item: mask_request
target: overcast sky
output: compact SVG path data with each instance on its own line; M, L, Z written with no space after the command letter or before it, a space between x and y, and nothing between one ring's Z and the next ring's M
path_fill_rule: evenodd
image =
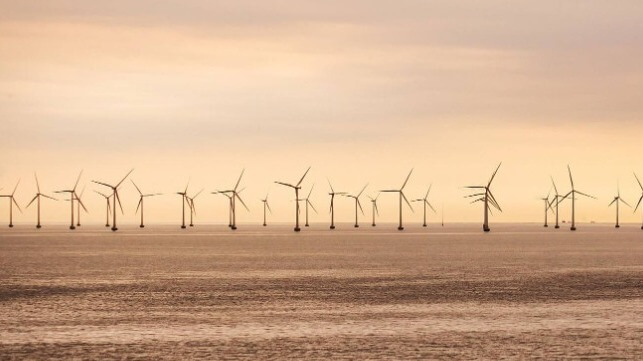
M343 190L356 192L369 181L368 194L401 182L410 168L416 167L408 192L414 198L424 193L429 183L434 182L433 203L440 209L443 202L451 221L478 221L482 207L468 205L459 186L485 182L497 163L504 162L493 189L506 212L493 218L497 221L541 221L543 208L537 198L548 194L550 174L567 190L566 164L572 164L580 190L599 196L599 201L581 200L579 216L583 220L612 221L613 209L607 208L619 179L624 197L633 204L640 195L631 172L643 173L641 136L643 129L643 1L214 1L0 1L0 117L1 139L0 187L9 188L22 177L19 200L24 205L34 195L33 170L38 171L47 190L68 187L81 167L86 169L86 179L114 180L134 166L133 178L149 191L177 192L190 177L195 191L230 187L242 167L247 167L246 194L253 212L239 216L242 222L261 220L260 198L270 191L277 222L292 219L291 193L272 184L272 180L294 180L311 164L310 184L318 183L313 198L321 211L316 221L328 220L327 176ZM181 198L168 195L158 199L147 214L160 221L176 221ZM224 198L203 194L201 221L226 221ZM383 195L382 221L394 221L397 205L394 198ZM135 192L129 183L123 192L127 199L125 219L134 222ZM91 220L102 220L100 198L87 194ZM50 204L50 219L65 220L67 203ZM350 221L352 206L348 200L339 207L341 218ZM626 208L622 218L631 222L641 219ZM18 219L31 222L32 209ZM7 209L0 207L0 216L6 217Z

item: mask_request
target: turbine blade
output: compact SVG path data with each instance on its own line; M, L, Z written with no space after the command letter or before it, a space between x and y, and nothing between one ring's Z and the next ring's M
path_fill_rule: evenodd
M572 187L572 191L574 188L574 184L573 180L570 166L568 164L567 168L568 166L568 172L570 180L571 185Z
M378 207L376 202L374 202L374 204L375 210L377 215L379 216L379 212Z
M114 187L106 183L101 182L93 180L92 181L92 182L97 184L105 186L110 188L114 188ZM76 187L77 186L75 186L72 191L75 191Z
M360 201L359 198L355 198L358 206L362 214L364 215L364 212Z
M426 201L427 205L431 208L434 213L437 213L433 206L429 203L431 202Z
M631 205L626 202L626 201L621 198L619 198L620 200L621 201L626 205L631 208Z
M242 169L241 173L236 183L234 188L232 189L236 191L239 185L245 171L245 167L244 169Z
M314 183L311 187L311 188L307 197L306 196L307 200L311 195L314 188L314 184L315 185Z
M300 185L303 181L306 176L311 168L310 165L304 174L296 185L298 188Z
M411 169L405 180L400 189L400 191L403 190L408 182L413 171L413 169Z
M638 209L638 208L643 200L643 195L642 195L639 200L634 210L635 213Z
M115 188L118 188L126 179L133 171L134 169L132 168L121 180L121 181L116 184Z
M25 208L29 208L29 207L38 197L38 193L26 206Z
M117 190L114 190L114 197L116 200L121 210L121 213L124 214L124 213L121 201L118 193Z
M19 179L16 184L11 195L12 196L14 195L17 189L19 184L20 184L20 179Z
M328 183L332 193L335 193L331 183L329 179L327 178Z
M637 173L633 173L642 191L643 191L643 185L636 174Z
M489 198L495 205L498 209L498 210L502 212L502 210L499 204L496 200L491 191L487 192L489 193L490 198Z
M492 175L488 183L487 188L490 187L490 186L496 175L502 163L501 161L498 166Z
M204 189L201 189L200 191L195 194L192 198L193 199L197 197L202 193Z
M72 189L74 192L76 188L82 175L84 170L81 170L78 176L74 186Z
M359 198L364 191L368 185L368 183L367 183L358 194L356 197Z
M140 196L141 194L142 196L142 193L138 186L136 184L132 179L131 182L134 186L138 192Z
M245 203L238 194L239 193L233 193L233 196L237 198L242 204L244 207L248 212L250 211L246 204Z
M278 181L275 181L275 183L285 186L293 188L294 188L296 187L290 184Z
M16 198L12 196L11 199L12 203L13 202L20 212L21 214L22 212L22 210L19 205L15 199Z
M378 192L401 192L398 190L381 190Z
M608 207L612 206L617 200L617 198L614 198L608 205Z
M82 207L85 211L87 213L89 213L87 209L82 201L77 195L74 190L74 192L71 193L71 198L73 199L75 195L75 197L78 202Z
M318 213L318 212L314 206L313 203L308 200L307 201L308 203L315 212L317 215Z
M137 207L135 211L135 214L137 214L143 200L142 196L141 198L140 196L139 201L137 205Z
M432 183L431 183L428 189L424 198L425 199L427 199L431 190L432 186Z
M55 198L47 195L45 194L39 194L42 196L46 198L48 198L52 200L58 201L59 200Z
M555 184L554 180L552 176L550 176L550 177L552 184L553 187L555 191L557 197L559 195L558 190Z
M403 192L400 192L401 195L410 209L411 209L413 213L414 211L414 210L411 204L406 197Z
M597 199L597 198L593 196L579 191L574 191L577 193L582 195L593 199Z
M266 200L266 205L268 209L268 210L272 215L272 212L269 204Z
M36 180L37 189L38 193L41 193L40 186L39 187L39 182L36 172L34 172L35 182Z

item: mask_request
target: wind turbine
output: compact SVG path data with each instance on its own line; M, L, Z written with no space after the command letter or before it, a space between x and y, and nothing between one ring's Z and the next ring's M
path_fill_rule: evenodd
M141 210L141 219L140 228L144 228L144 198L150 197L153 196L161 195L162 193L143 194L139 188L132 179L131 181L132 183L138 192L139 194L139 201L136 209L135 214L138 212L139 206ZM108 208L109 206L109 200L108 202Z
M111 188L113 193L112 196L114 200L114 207L112 227L111 229L113 232L117 230L116 214L115 207L117 202L119 206L123 215L124 213L118 192L118 189L128 176L132 173L134 169L131 169L116 185L112 185L102 182L92 180L92 182Z
M295 198L296 210L295 215L296 213L296 219L294 231L297 232L301 231L300 230L299 223L299 197L298 195L301 188L301 184L306 176L310 169L310 167L308 167L308 168L299 181L299 182L294 185L288 183L277 181L275 181L275 183L292 188L295 190Z
M368 185L367 183L357 195L353 195L349 194L345 195L345 197L352 198L355 200L355 223L354 227L357 228L359 227L358 220L358 207L364 216L364 214L363 209L361 205L361 203L359 199L362 194Z
M229 222L228 227L231 228L232 226L232 209L233 205L232 202L232 196L231 196L226 193L224 193L217 191L213 192L210 193L212 194L220 194L228 198L229 208Z
M267 210L271 213L272 213L268 201L268 192L263 200L262 198L261 201L263 204L263 225L264 227L267 226L266 219L266 210Z
M76 226L79 227L81 226L80 221L80 216L81 212L80 207L77 207L77 222ZM76 196L77 200L80 202L82 201L82 197L84 193L86 187L84 185L82 190L80 194ZM85 211L87 211L86 209Z
M313 184L308 195L305 199L301 199L301 201L305 201L306 206L305 211L305 227L309 227L309 219L308 214L309 216L309 209L308 211L309 205L316 212L314 213L318 213L314 206L310 200L310 197L312 192L314 188L314 184Z
M35 196L29 203L26 207L27 208L35 201L37 201L37 223L36 228L40 229L41 227L41 197L50 198L48 199L56 200L58 200L52 197L42 193L39 186L39 182L36 173L34 173L35 178L37 187L37 192Z
M399 193L399 223L398 230L401 230L400 231L404 229L403 225L402 216L402 200L404 200L412 211L413 211L413 209L410 203L404 194L403 191L413 171L413 169L411 169L400 189L394 189L382 190L379 192Z
M110 196L107 195L101 192L95 190L93 191L105 198L106 202L106 222L105 227L109 227L110 226L109 221L111 211L110 200Z
M488 223L490 209L489 204L501 212L503 211L493 195L490 189L491 184L497 173L502 163L500 163L492 175L486 186L468 186L464 188L477 189L481 191L464 197L466 198L479 197L470 203L483 202L484 204L484 217L483 228L484 232L489 232L490 230Z
M372 227L375 227L376 225L375 220L376 212L379 217L379 211L377 205L377 200L380 194L379 192L378 195L374 198L373 198L369 196L369 198L372 204Z
M186 228L185 221L185 203L187 202L186 198L187 196L187 192L189 185L190 181L189 179L183 192L177 192L177 194L182 196L182 223L181 228L184 229Z
M203 189L201 189L201 190L194 195L195 196L190 197L186 195L186 198L188 202L188 204L190 208L190 225L188 226L192 227L194 226L193 221L193 217L196 213L195 204L194 199L199 195L202 193Z
M72 230L76 229L74 222L74 200L77 200L79 204L79 208L81 205L86 212L87 210L82 201L78 196L77 198L76 189L78 184L81 177L83 173L82 169L78 176L75 184L73 188L72 189L56 191L53 193L68 193L70 194L71 216L71 223L69 228Z
M236 224L236 200L238 199L242 204L247 211L249 211L249 209L238 194L242 191L237 191L238 187L246 169L243 169L233 189L213 192L214 193L229 194L231 215L231 222L230 227L233 231L237 229Z
M12 193L8 195L0 195L0 197L7 198L9 198L9 206L10 204L9 215L10 219L9 226L11 228L14 226L12 222L13 218L13 207L14 203L15 205L22 214L22 211L14 197L15 193L20 182L20 178L16 184Z
M550 190L546 197L540 198L540 200L544 201L545 205L545 216L544 227L547 228L548 226L548 211L551 210L551 205L550 201L551 189Z
M621 198L620 191L620 185L619 187L617 182L617 196L615 196L613 200L608 206L608 207L615 203L616 203L616 221L615 228L620 228L619 219L619 205L621 202L631 208L631 207L626 201Z
M638 208L643 200L643 185L634 172L634 175L641 189L642 194L637 204L635 210L634 208L634 212L635 214L638 209ZM643 207L642 210L642 224L641 228L643 231Z
M584 193L575 189L571 171L569 164L568 167L568 171L572 190L564 196L563 195L563 200L567 198L567 197L571 195L572 207L572 213L571 226L570 230L574 231L576 230L575 223L575 206L576 194L578 194L591 198L596 199L596 198L590 195Z
M328 181L331 191L328 193L331 197L330 206L331 222L330 229L335 229L334 220L334 199L335 195L345 195L348 193L344 192L335 192L329 180Z
M560 202L564 199L564 196L560 195L558 192L557 188L553 179L554 178L550 176L553 188L555 193L554 196L549 204L550 209L555 202L556 207L555 208L556 221L555 226L556 229L560 228L559 223L559 206Z
M436 213L435 209L434 208L430 203L428 199L429 194L432 187L432 183L428 189L426 193L424 198L415 199L410 202L423 202L423 227L427 227L426 214L427 208L427 204L433 212Z

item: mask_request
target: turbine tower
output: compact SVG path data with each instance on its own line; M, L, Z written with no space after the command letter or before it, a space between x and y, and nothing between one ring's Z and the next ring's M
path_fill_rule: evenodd
M301 188L301 184L309 171L311 167L308 167L308 168L301 178L300 178L299 182L294 185L288 183L277 181L275 181L275 183L288 187L293 188L295 192L295 199L296 209L295 211L296 219L294 231L297 232L301 231L300 230L299 223L299 215L300 211L299 206L299 191Z
M231 228L232 226L232 208L233 206L232 201L232 197L226 193L218 192L220 191L214 191L216 192L211 192L211 194L220 194L228 198L229 218L229 222L228 227Z
M14 226L12 220L13 222L13 207L14 203L15 205L22 214L22 211L14 197L15 193L20 182L20 178L16 184L12 193L8 195L0 195L0 197L5 198L9 198L9 227L11 228Z
M404 229L403 225L402 212L402 200L404 200L407 204L409 208L413 211L413 209L410 203L404 194L403 191L413 171L413 169L411 169L400 189L396 189L382 190L379 192L399 193L399 223L398 230L401 230L400 231Z
M107 195L101 192L95 190L93 191L105 198L106 202L106 222L105 227L110 227L109 221L111 212L110 200L110 196Z
M434 208L430 203L428 200L428 197L432 187L432 183L428 189L426 193L424 198L415 199L410 202L423 202L423 227L427 227L426 215L427 213L427 204L433 212L436 213L435 209Z
M79 227L81 226L80 221L81 210L80 207L77 207L77 222L76 226ZM79 202L82 201L82 197L84 193L86 187L84 185L83 188L80 193L80 194L76 196L76 197ZM86 210L85 210L86 212L88 211Z
M198 192L194 195L195 196L190 197L186 195L186 198L188 202L188 204L190 208L190 227L194 227L193 220L193 215L195 215L196 214L195 203L194 201L196 197L202 193L203 189L202 189Z
M479 197L470 203L483 202L484 204L484 211L483 232L489 232L490 230L488 222L490 209L490 205L502 212L502 210L500 206L493 195L490 189L491 184L495 177L502 163L500 163L492 175L486 186L468 186L464 188L476 189L481 191L464 197L466 198Z
M329 180L328 181L331 190L328 194L331 196L330 205L331 222L330 229L335 229L334 220L334 199L335 195L345 195L348 193L344 192L335 192Z
M614 198L612 202L608 205L608 207L615 203L616 203L616 221L615 228L620 228L619 219L619 204L622 203L631 208L631 207L626 201L621 198L620 191L620 187L617 182L617 194Z
M187 201L186 199L187 195L187 191L189 186L190 180L188 180L188 181L185 188L183 192L176 192L177 194L182 196L182 221L181 228L184 229L186 228L185 221L185 204Z
M309 206L316 212L314 213L318 213L311 201L310 202L310 197L312 192L314 188L314 183L311 188L309 193L305 199L301 199L301 201L304 201L306 205L305 212L305 227L309 227Z
M544 226L545 228L549 227L548 224L548 211L550 210L554 211L551 208L550 198L551 192L551 188L550 190L546 197L540 198L540 200L544 201L545 205L545 208L544 213L545 211Z
M359 227L358 220L358 207L364 216L364 212L359 199L362 194L368 185L367 183L357 195L353 195L349 194L345 195L345 197L352 198L355 200L355 223L354 227L357 228Z
M263 200L262 198L261 201L263 204L263 225L264 227L267 226L266 219L266 210L267 210L272 214L268 201L268 194L269 196L268 192Z
M556 221L554 229L558 229L560 228L559 223L559 206L560 202L564 199L564 196L560 195L558 192L557 188L553 179L554 178L550 176L553 188L555 193L554 196L549 204L549 207L553 210L552 206L555 202L555 217Z
M143 194L139 188L132 179L131 181L132 183L136 189L139 194L139 201L136 209L135 214L138 213L139 207L141 211L141 219L140 228L144 228L144 198L160 195L163 193L161 193ZM108 208L109 206L109 200L108 202Z
M112 227L111 230L116 232L117 228L116 215L115 206L117 202L119 206L123 215L124 213L118 191L118 189L120 186L133 171L135 169L131 169L116 185L112 185L103 182L92 180L92 182L108 187L112 189L112 196L114 200L114 207Z
M82 169L78 176L75 184L73 188L72 189L56 191L53 193L68 193L70 194L71 216L71 223L69 228L72 230L76 229L74 222L74 200L78 201L80 207L82 206L85 211L88 211L82 202L82 201L78 196L77 198L76 189L78 184L81 177L83 173Z
M570 167L568 164L568 171L572 190L564 196L563 200L567 198L567 197L571 195L572 207L572 211L571 226L570 230L574 231L576 230L575 223L575 206L576 194L578 194L591 198L596 199L596 198L590 195L584 193L575 189L574 184L574 183Z
M37 223L36 228L40 229L41 227L41 197L50 198L48 199L56 200L58 200L52 197L42 193L39 186L39 182L36 173L34 173L35 178L37 187L37 192L35 196L29 203L26 207L27 208L35 201L37 201Z
M634 175L641 189L642 194L637 204L635 210L634 208L634 212L635 214L638 209L638 208L643 200L643 185L635 173L634 174ZM642 224L641 228L643 231L643 207L642 210Z
M378 195L374 198L373 198L369 196L369 198L372 204L372 227L375 227L376 225L375 220L376 212L379 217L379 211L377 205L377 200L380 194L379 192Z
M237 190L246 169L243 169L233 189L213 192L214 193L229 194L230 204L231 218L230 227L233 231L237 229L236 224L236 200L239 200L247 211L249 211L249 209L243 201L239 195L243 189L240 191Z

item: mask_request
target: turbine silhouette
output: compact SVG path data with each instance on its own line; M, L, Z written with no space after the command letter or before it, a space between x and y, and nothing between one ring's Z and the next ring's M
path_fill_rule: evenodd
M34 175L37 187L37 192L34 198L27 204L26 208L29 208L30 204L31 205L35 200L37 204L37 223L36 228L39 229L41 228L41 197L44 197L52 200L56 200L57 202L57 199L42 193L40 189L39 184L38 178L36 173L34 173Z
M545 211L544 220L544 226L545 228L549 227L548 224L548 211L552 210L551 211L553 212L550 201L551 189L550 189L546 197L538 198L543 201L544 201L545 205L545 208L544 213Z
M570 230L574 231L576 230L575 221L575 206L576 194L580 194L580 195L595 199L597 198L577 190L575 188L573 179L570 166L568 164L568 170L571 186L571 191L564 196L563 196L562 200L566 199L567 197L571 196L572 208L572 212L571 225Z
M233 189L227 190L222 190L224 191L219 190L211 193L216 194L229 194L230 206L231 218L230 227L233 231L237 229L236 222L236 200L239 200L246 210L249 211L249 209L245 203L241 198L239 194L242 191L238 191L238 188L245 171L245 169L243 169Z
M489 217L489 213L491 212L490 205L502 212L501 208L490 189L491 184L495 177L502 163L500 163L492 175L490 179L486 185L480 186L468 186L464 188L477 189L481 191L464 197L466 198L479 197L474 200L470 203L484 202L484 211L483 232L489 232L490 230L488 221Z
M1 198L9 198L9 227L11 228L14 226L12 220L13 222L13 207L14 203L15 205L22 214L22 211L20 207L15 199L15 193L20 183L20 179L19 179L16 184L12 193L7 195L0 195Z
M436 213L435 209L434 208L430 203L428 200L428 197L432 187L432 183L428 189L424 197L424 198L415 199L410 202L422 202L423 204L423 227L427 227L426 215L427 213L427 204L433 212Z
M641 204L643 200L643 185L636 174L635 172L634 175L641 189L641 196L634 210L634 212L635 214L638 209L638 208ZM643 231L643 207L642 210L642 224L641 228Z
M110 199L111 196L105 194L101 192L95 190L93 191L105 198L106 202L106 222L105 227L110 227L109 221L111 212Z
M398 230L401 230L400 231L404 229L403 225L402 212L402 200L404 200L407 204L409 208L413 211L413 209L410 203L404 194L403 191L413 171L413 169L411 169L400 189L394 189L382 190L379 192L399 193L399 223Z
M184 190L185 191L180 192L176 192L176 194L181 195L182 199L182 221L181 228L184 229L186 228L185 219L185 205L187 201L187 191L190 183L190 179L188 181Z
M133 180L131 180L131 182L134 186L139 194L139 201L136 209L135 214L138 213L139 207L141 211L141 213L140 228L144 228L144 199L150 197L160 195L162 195L162 193L143 194L139 188ZM109 200L108 202L108 208L109 206Z
M299 182L294 185L288 183L277 181L275 181L275 183L288 187L293 188L295 192L295 196L296 212L295 210L296 219L294 231L297 232L301 231L300 230L299 223L299 215L300 211L299 200L299 191L301 188L301 184L308 173L310 169L310 167L308 167L308 168L299 181Z
M108 187L112 189L112 196L114 200L114 205L118 204L122 214L124 213L119 195L118 189L121 185L133 171L135 169L131 169L116 185L111 185L107 183L94 180L91 182ZM112 227L111 230L114 231L118 230L117 226L115 206L114 207ZM79 201L80 203L80 198Z
M368 196L372 204L372 227L375 227L376 225L375 218L377 212L378 217L379 215L379 211L377 205L377 200L379 197L380 193L378 193L378 195L374 198Z
M348 193L344 192L335 192L330 181L331 180L328 180L329 186L331 190L328 194L331 196L330 205L331 222L330 229L335 229L334 220L334 199L335 195L345 195Z
M551 200L549 204L549 207L553 209L552 207L555 202L555 220L556 220L554 228L558 229L560 228L559 223L559 206L560 202L564 199L564 196L559 194L558 190L555 183L553 179L554 178L550 176L553 188L555 193Z
M364 216L364 212L359 198L362 194L368 185L367 183L357 195L346 194L345 197L352 198L355 200L355 223L354 227L357 228L359 227L358 220L358 207L361 212Z
M268 192L263 200L262 198L261 201L263 204L263 225L264 227L267 226L266 219L266 212L267 210L272 214L269 203L268 202L268 194L269 196Z
M202 193L203 189L202 189L198 192L194 195L195 196L190 197L186 195L186 199L188 203L190 210L190 222L189 226L194 228L193 219L193 215L196 215L196 210L194 201L196 197Z
M310 197L312 192L314 188L314 184L313 184L306 198L300 200L305 202L305 227L309 227L309 206L316 212L314 213L318 213L311 201L310 202Z
M611 204L616 204L616 221L615 228L620 228L619 219L619 207L620 203L622 203L631 208L631 207L626 201L621 198L620 191L620 187L617 182L617 194L614 198L613 200L608 206L608 207L613 205Z
M83 207L83 208L87 213L87 210L81 199L77 197L76 190L80 179L83 173L82 169L78 176L73 188L71 189L56 191L53 193L70 193L71 217L71 223L69 228L72 230L75 230L74 217L74 200L78 200L79 207Z

